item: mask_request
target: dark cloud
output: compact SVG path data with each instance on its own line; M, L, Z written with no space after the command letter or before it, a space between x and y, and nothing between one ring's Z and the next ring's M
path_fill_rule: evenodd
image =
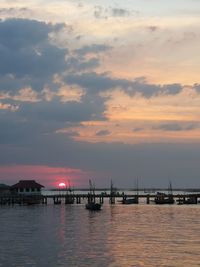
M87 70L95 67L99 65L99 61L96 57L87 60L77 52L75 57L69 56L67 49L62 49L51 43L49 36L53 31L58 31L65 25L61 24L53 25L33 20L21 19L8 19L10 20L0 21L0 54L1 58L0 65L0 92L11 96L2 101L6 104L19 105L19 109L12 113L8 110L0 113L1 128L0 132L1 142L7 144L17 143L28 138L33 139L37 136L52 133L59 129L64 127L66 122L73 122L80 123L81 121L96 120L104 120L105 118L103 114L105 109L104 103L105 99L99 96L90 95L87 91L82 97L80 102L75 101L61 102L60 97L56 97L60 84L52 82L55 73L61 73L67 70L68 72L72 71L75 73L81 70ZM12 100L12 96L18 95L19 89L31 87L40 94L40 101L35 103ZM48 87L55 97L50 101L44 101L44 97L42 97L42 91L44 87ZM103 51L103 46L92 46L93 53L99 49ZM64 59L67 53L67 60Z
M135 128L133 128L132 131L135 132L139 132L145 130L143 128L139 127Z
M83 36L84 35L78 35L74 38L77 40L81 40Z
M182 90L182 86L178 84L161 85L149 84L143 79L136 79L132 81L124 79L117 79L109 77L107 73L98 74L94 72L78 74L67 75L65 79L68 84L76 84L86 89L91 93L97 93L101 91L111 90L119 88L123 91L130 96L134 96L136 92L137 93L141 93L144 97L149 98L156 95L163 94L178 94Z
M162 124L158 126L153 127L153 129L161 130L166 131L188 131L199 128L199 123L165 123L167 124Z
M99 59L97 58L85 59L81 57L71 57L67 60L66 65L66 67L69 73L71 71L75 72L87 70L88 72L91 68L92 70L100 65Z
M34 20L22 19L8 19L6 20L2 20L0 21L0 25L1 47L8 48L6 49L17 51L27 47L33 47L38 44L48 40L48 34L52 29L52 28L51 24L48 24Z
M62 24L50 24L33 20L21 19L9 19L4 21L0 21L0 78L1 76L0 87L0 91L19 91L20 87L32 87L34 90L41 91L45 85L54 90L58 90L58 84L53 84L53 75L57 73L60 74L68 72L69 75L63 76L66 83L78 85L86 90L86 93L99 93L100 91L111 90L119 88L132 97L137 91L147 98L161 93L170 94L177 94L182 88L180 84L174 84L161 86L152 84L148 84L145 80L137 79L133 81L124 79L115 79L110 77L105 73L98 74L93 71L89 72L99 66L100 62L97 56L99 54L112 48L104 44L93 44L89 46L85 46L74 51L74 56L70 56L67 49L63 49L51 43L49 36L52 32L56 32L62 29L66 25ZM84 57L89 53L93 53L97 55L89 59Z
M107 130L101 130L97 132L96 135L97 136L105 136L110 135L111 132Z
M16 17L18 15L25 15L30 14L28 15L32 14L32 10L30 10L30 9L26 7L22 7L18 8L17 7L13 7L11 8L0 8L0 16L11 17Z
M193 88L194 88L197 93L200 93L200 84L196 84L198 83L194 84Z
M112 14L114 17L118 17L129 16L131 14L130 11L122 8L112 8L111 10Z
M75 51L74 52L74 56L69 55L67 47L65 49L58 47L52 43L49 36L69 26L62 24L54 24L25 19L8 19L0 22L0 55L1 59L0 64L0 91L11 91L15 92L24 87L32 87L34 90L41 91L45 85L54 90L58 89L58 85L53 83L53 78L54 74L66 72L66 71L76 73L82 71L92 70L100 65L100 62L97 56L98 52L103 52L111 48L104 44L94 44L90 46L85 46ZM94 57L89 59L85 58L85 54L93 52Z
M153 129L157 129L165 131L182 131L183 129L184 128L180 125L176 123L171 123L169 124L163 124L156 127Z
M65 24L50 24L34 20L22 19L8 19L0 22L0 75L0 91L9 91L13 92L17 91L21 88L30 86L36 90L41 91L45 85L49 84L49 86L53 87L52 80L55 73L64 71L66 67L65 56L69 50L60 48L53 44L51 42L48 35L54 31L59 31Z
M31 79L27 77L26 77L23 79L16 77L15 76L10 74L5 74L7 75L0 75L0 91L9 92L13 92L17 91L23 87L29 86L31 81Z
M100 6L95 6L94 9L94 17L98 19L101 18L107 19L106 18L108 17L103 13L105 13L104 10L104 8Z
M91 93L96 93L110 89L114 89L117 87L124 87L124 88L128 87L131 83L130 81L121 79L113 79L109 77L106 73L100 74L98 74L94 72L89 72L91 73L76 74L67 76L66 78L66 82L69 84L76 84L86 89Z
M68 50L59 48L54 45L50 43L48 35L52 31L58 27L60 27L60 25L55 26L41 22L32 20L22 19L8 19L10 20L0 21L0 55L1 59L0 64L0 75L12 74L17 77L32 76L37 77L44 77L46 78L64 69L65 63L64 58Z
M109 17L125 17L138 14L139 12L134 10L130 10L122 8L113 7L105 8L99 5L96 5L94 8L94 17L98 19L107 19Z
M3 146L6 145L8 149L10 145L12 146L13 145L19 148L19 150L26 145L31 146L31 140L33 140L42 136L53 132L57 130L58 127L61 127L61 123L57 121L45 121L38 118L30 118L30 115L26 114L22 114L22 112L11 112L7 111L2 115L0 111L0 142Z
M81 56L85 56L86 54L93 53L98 54L96 53L104 52L111 49L111 46L110 46L103 44L94 44L90 45L84 46L82 48L75 50L76 53Z
M130 96L134 95L136 92L141 93L144 97L148 98L161 94L167 94L165 95L177 94L182 90L182 86L179 84L160 85L150 84L146 83L146 81L137 80L137 79L130 84L132 85L128 87L126 91Z
M199 122L197 123L189 123L186 127L185 125L185 130L191 130L200 128L200 123Z
M59 97L54 97L53 101L41 101L36 103L24 102L19 102L19 108L14 112L7 110L0 110L0 143L8 148L13 145L19 148L19 151L24 148L25 150L37 144L38 140L43 139L43 136L52 136L57 130L65 128L70 128L74 126L80 126L80 121L99 120L105 120L104 113L105 108L104 101L101 97L95 97L88 95L84 95L81 102L69 101L71 102L60 102ZM72 132L68 132L63 139L68 137L75 136ZM16 103L17 101L10 100L9 103ZM6 100L0 101L6 103ZM56 138L60 136L59 135L55 135ZM48 147L44 148L48 150Z
M139 184L144 187L153 186L167 186L170 178L174 186L187 186L198 185L199 177L199 167L200 149L200 144L157 144L129 145L114 143L109 144L101 143L93 144L81 142L75 142L63 134L46 134L41 135L37 135L26 138L21 146L14 144L8 146L0 145L0 164L16 164L47 165L52 167L59 166L75 168L79 168L85 171L95 172L95 180L99 186L107 186L112 178L117 187L133 186L135 179L139 177Z
M104 100L100 97L95 97L95 99L91 96L85 94L81 102L72 101L63 103L57 98L51 101L43 101L35 103L23 103L20 108L17 112L22 116L30 120L46 121L46 122L50 121L63 122L78 122L92 120L101 120L105 119L103 113L105 109L104 104Z
M152 32L156 32L159 28L158 26L152 25L153 26L148 26L147 29Z
M177 83L173 84L163 85L162 89L166 95L167 94L174 95L180 93L181 89L182 91L182 85L180 84L175 84Z

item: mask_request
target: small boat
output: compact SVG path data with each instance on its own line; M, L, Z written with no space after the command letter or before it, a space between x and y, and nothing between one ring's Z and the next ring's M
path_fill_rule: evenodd
M130 204L138 204L138 198L137 197L133 198L124 199L120 202L123 204L129 205Z
M75 201L74 195L74 191L72 187L71 188L71 183L69 179L68 182L68 187L66 189L65 204L74 204L74 199Z
M156 196L154 201L156 205L157 204L174 204L174 202L173 195L169 195L162 193L164 194L157 194L157 196Z
M173 195L172 186L171 182L169 183L168 194L160 192L157 192L157 194L154 201L156 205L157 204L174 204L174 199Z
M174 204L174 199L172 194L168 194L157 192L157 194L154 201L156 205L157 204Z
M94 182L93 184L91 180L89 180L90 192L88 194L88 202L85 206L85 208L89 210L96 211L101 210L101 205L100 203L96 203L95 200L95 187Z
M86 209L95 211L100 210L101 210L101 204L100 203L90 202L92 203L87 203L85 207L86 207Z
M180 205L185 205L183 204L188 205L197 204L197 199L194 197L189 197L187 198L179 198L177 201L179 206Z
M138 198L139 193L138 180L137 178L136 183L136 190L137 194L133 197L131 198L127 198L127 196L124 196L122 201L120 202L123 204L127 205L134 204L138 204L139 202L139 196Z

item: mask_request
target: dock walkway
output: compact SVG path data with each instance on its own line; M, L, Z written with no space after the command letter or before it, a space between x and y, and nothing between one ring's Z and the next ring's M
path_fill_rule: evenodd
M121 202L126 199L129 199L137 197L139 204L143 199L142 203L150 204L155 202L155 198L159 196L155 193L147 194L126 194L122 193L110 194L104 192L95 194L83 193L78 193L68 194L64 192L59 192L61 193L57 193L50 195L34 195L30 196L24 195L0 195L0 205L12 205L17 204L21 205L25 204L29 205L36 204L46 204L50 201L57 205L62 203L67 204L80 204L86 201L88 202L92 199L97 202L103 204L106 199L110 204L114 204L117 202ZM200 193L191 193L183 194L179 193L181 194L177 194L169 195L175 200L174 203L181 204L196 204L200 203Z

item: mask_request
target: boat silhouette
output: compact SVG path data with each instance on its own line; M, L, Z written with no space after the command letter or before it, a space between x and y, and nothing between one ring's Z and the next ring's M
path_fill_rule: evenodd
M95 187L94 182L93 184L91 180L89 180L90 192L88 194L88 202L85 206L85 208L89 210L96 211L101 210L101 205L100 203L96 203L95 198Z

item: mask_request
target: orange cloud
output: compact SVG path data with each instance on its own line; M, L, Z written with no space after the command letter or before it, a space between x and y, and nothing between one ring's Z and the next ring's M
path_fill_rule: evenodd
M99 142L106 142L139 143L162 142L200 142L200 130L199 123L200 111L199 107L200 95L191 87L185 87L180 93L173 95L169 95L161 94L148 99L139 94L132 97L126 94L119 89L108 93L109 99L106 104L105 116L107 117L107 121L88 121L82 122L80 127L76 126L62 129L56 131L68 134L76 141L85 141L94 143ZM161 125L168 125L177 125L177 129L173 130L162 129ZM191 127L191 125L196 125L195 127Z

